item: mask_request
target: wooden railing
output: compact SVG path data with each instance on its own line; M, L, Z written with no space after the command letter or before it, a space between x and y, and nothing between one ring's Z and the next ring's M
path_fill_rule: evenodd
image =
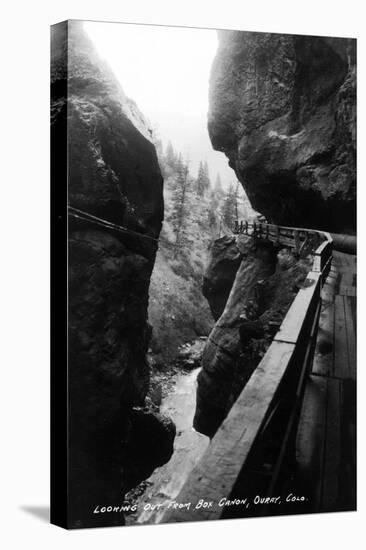
M321 305L321 289L330 269L332 257L332 240L329 234L310 230L262 224L237 224L233 232L242 233L290 247L299 252L306 242L315 242L313 265L302 288L298 292L268 350L244 388L197 465L193 468L176 500L176 505L169 505L161 522L196 521L226 517L241 517L264 514L273 499L280 498L283 481L289 478L295 458L295 441L297 425L307 376L311 369L313 359ZM260 496L267 499L251 508L254 499Z
M297 253L301 253L302 249L306 246L310 246L315 250L318 244L324 240L324 234L318 231L305 229L280 226L265 223L255 222L236 222L233 230L234 234L243 234L260 239L268 240L276 244L294 248Z

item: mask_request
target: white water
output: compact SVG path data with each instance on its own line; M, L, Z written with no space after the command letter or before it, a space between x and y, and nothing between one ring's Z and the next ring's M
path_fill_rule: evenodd
M168 416L175 422L177 431L174 447L174 453L169 462L156 470L148 480L151 484L139 499L136 523L159 523L167 507L163 506L156 510L144 510L144 505L161 504L175 499L183 485L189 473L202 455L209 443L209 438L193 430L192 425L196 401L196 379L200 369L198 368L187 374L177 374L175 381L175 385L172 391L162 402L160 412Z

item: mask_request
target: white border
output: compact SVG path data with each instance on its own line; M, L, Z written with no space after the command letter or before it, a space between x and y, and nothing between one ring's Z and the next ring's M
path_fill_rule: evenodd
M206 547L227 549L252 548L336 548L360 547L364 538L364 475L362 471L365 455L362 437L364 413L362 394L364 389L362 369L364 355L362 339L359 362L359 397L361 413L359 417L359 513L353 513L242 520L197 524L101 529L65 532L24 511L21 506L43 506L48 503L49 441L49 179L49 92L49 25L67 18L168 24L339 36L359 37L359 129L364 118L365 93L362 3L352 0L334 1L309 0L305 2L283 1L212 1L137 0L130 2L103 0L64 0L58 3L11 1L2 7L1 56L1 117L0 134L2 139L1 184L1 309L2 313L1 382L1 469L2 477L0 505L1 529L0 538L6 540L4 548L72 549L121 548L163 548L181 549ZM363 155L360 154L358 203L364 205L365 172ZM360 278L363 274L363 249L364 223L360 213L359 256ZM360 286L359 322L363 322L364 297ZM359 132L359 151L363 152L364 136Z

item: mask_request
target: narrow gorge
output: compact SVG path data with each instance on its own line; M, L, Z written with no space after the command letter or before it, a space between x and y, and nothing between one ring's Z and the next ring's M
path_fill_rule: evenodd
M52 129L68 126L68 166L69 354L68 358L70 463L69 474L72 527L161 522L160 500L174 499L268 349L298 291L303 288L314 261L310 245L296 252L278 243L232 234L235 221L266 221L273 224L322 230L354 235L356 199L355 150L355 44L353 40L218 30L218 47L211 70L207 127L213 149L225 155L233 181L215 175L203 156L195 166L190 157L169 141L164 145L153 125L124 91L120 82L79 21L70 21L67 34L55 31L52 36ZM128 513L92 514L96 506L125 506ZM159 508L143 509L147 500ZM120 50L121 59L130 53ZM67 98L63 92L67 79Z

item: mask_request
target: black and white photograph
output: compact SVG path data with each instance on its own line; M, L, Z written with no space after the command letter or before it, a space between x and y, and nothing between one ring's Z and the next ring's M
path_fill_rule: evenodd
M366 76L363 5L356 0L258 1L172 0L65 0L58 2L14 0L2 5L3 25L0 35L2 128L1 293L1 450L0 547L11 550L196 550L261 550L362 549L365 517L364 362L364 206L366 198L365 113Z
M69 20L51 27L51 164L53 301L51 521L66 528L139 525L356 510L356 39L349 38Z

